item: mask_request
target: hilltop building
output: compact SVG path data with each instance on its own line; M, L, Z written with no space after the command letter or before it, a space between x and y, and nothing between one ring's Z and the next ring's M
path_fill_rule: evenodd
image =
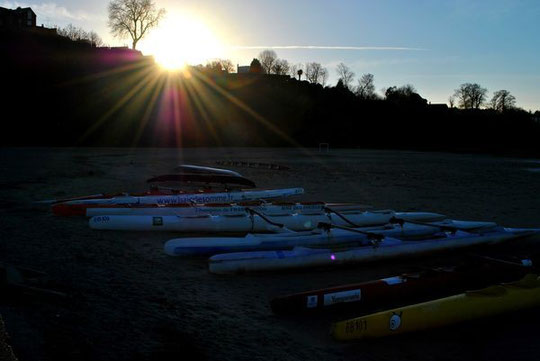
M431 109L437 111L446 111L449 109L447 104L443 103L429 103L428 106Z
M248 66L243 66L237 65L237 73L239 74L244 73L248 73L250 72L250 68L249 64Z
M112 65L124 62L137 61L143 59L142 53L137 50L133 50L126 47L97 47L88 39L71 40L64 36L59 35L56 28L47 28L42 25L36 26L37 17L33 10L29 7L24 8L10 9L0 7L0 32L3 36L0 40L0 49L7 49L14 46L23 43L32 48L35 54L46 53L51 51L58 52L69 51L73 55L89 49L93 49L93 54L86 53L85 56L97 55L100 56L99 61L103 64L108 64Z
M57 30L54 28L45 28L43 25L39 26L36 25L37 17L33 10L29 7L23 8L19 7L16 9L9 9L0 7L0 29L9 32L19 32L21 31L53 36L57 35Z
M31 28L36 27L36 21L37 17L33 10L29 7L25 8L18 7L17 9L9 9L0 7L0 28L17 29L27 28Z

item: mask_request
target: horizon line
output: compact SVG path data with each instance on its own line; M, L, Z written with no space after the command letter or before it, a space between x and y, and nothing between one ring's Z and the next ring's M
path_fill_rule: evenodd
M405 47L377 46L328 46L306 45L287 45L263 46L257 45L255 46L231 46L231 48L236 49L246 50L261 49L304 49L327 50L388 50L411 51L424 51L428 50L423 48Z

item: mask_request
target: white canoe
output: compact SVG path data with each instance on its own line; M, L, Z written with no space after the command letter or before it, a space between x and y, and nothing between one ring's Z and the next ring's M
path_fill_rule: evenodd
M153 205L112 205L108 206L87 208L86 213L87 217L113 215L141 215L162 216L169 215L189 217L209 215L218 216L224 215L233 216L248 215L250 209L254 210L265 215L273 216L282 215L290 215L295 213L304 214L323 214L327 212L326 206L343 214L356 213L360 211L364 211L371 207L363 205L350 203L330 203L326 204L322 202L296 203L281 203L265 203L248 205L240 203L235 203L227 205L220 204L216 205L208 204L185 204Z
M172 216L95 216L89 219L89 226L94 229L107 230L142 231L164 231L197 232L272 232L280 231L281 227L274 225L279 224L292 231L303 231L315 229L319 223L330 223L343 226L351 225L340 217L333 213L319 214L295 214L262 217L258 215L211 216L205 215L192 217ZM383 225L396 216L409 220L417 220L421 221L444 217L438 214L421 212L398 213L388 210L383 211L370 211L347 214L346 218L357 226Z
M239 190L224 192L211 192L187 193L164 195L132 196L119 196L111 198L84 199L65 202L65 204L73 205L90 204L102 204L106 205L113 204L145 204L160 205L186 203L197 203L201 204L208 203L229 203L253 200L277 198L299 195L304 193L304 188L286 188L282 189L246 190Z
M298 246L331 245L350 243L362 243L368 241L368 236L357 232L334 228L329 230L319 229L311 231L269 234L249 234L244 237L213 237L205 238L201 237L191 238L186 237L173 239L166 242L164 246L165 253L172 256L209 255L221 253L250 251L255 250L268 250L291 249ZM390 225L384 226L355 228L361 231L381 235L399 237L421 237L440 232L440 228L420 225L405 224L403 227Z
M252 251L257 250L278 250L291 249L295 247L316 246L332 247L355 243L357 246L361 244L368 244L371 240L369 235L357 232L369 232L370 236L377 235L402 239L416 239L429 237L441 232L441 228L436 226L420 225L406 222L403 226L395 225L356 228L352 230L338 229L334 228L328 229L316 229L312 231L269 234L249 234L244 237L188 237L172 239L166 242L164 246L165 253L172 256L212 255L220 253ZM436 222L436 224L468 230L486 229L496 227L493 222L477 222L448 220L444 222Z
M484 233L471 233L460 231L453 234L448 232L445 237L416 241L410 241L393 238L385 238L375 246L369 245L339 250L298 247L292 250L227 253L215 255L209 259L209 270L213 273L224 274L302 268L321 266L349 264L409 256L417 256L467 247L498 243L522 237L530 236L539 233L540 229L515 229L498 227Z

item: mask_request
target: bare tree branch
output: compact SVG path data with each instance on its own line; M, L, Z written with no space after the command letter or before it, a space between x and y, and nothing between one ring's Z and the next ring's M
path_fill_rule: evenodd
M371 99L375 97L375 91L374 78L373 74L363 74L359 80L358 78L358 84L355 90L357 96L362 99Z
M271 50L264 50L259 54L258 59L265 74L271 74L273 69L274 63L275 63L277 59L277 55L275 51Z
M290 66L287 60L283 59L277 59L274 63L272 69L272 73L276 74L277 75L286 75L288 74L290 70Z
M215 60L208 61L204 68L206 70L217 74L230 73L234 72L235 68L235 67L231 60L227 59L213 59Z
M328 77L328 73L327 69L323 67L320 63L314 62L306 63L305 68L305 75L307 80L311 83L319 84L326 83Z
M453 95L449 97L448 100L450 107L450 108L454 108L455 102L455 95L454 97Z
M103 41L97 33L93 31L88 32L81 28L77 27L72 24L69 24L63 28L57 28L57 33L62 36L66 37L73 41L88 41L92 46L97 47L103 46Z
M348 66L343 63L339 63L336 69L338 76L342 81L343 85L348 89L350 90L351 89L351 85L355 75L354 72L352 72Z
M327 69L323 67L320 74L320 84L324 87L325 87L328 79L329 74Z
M493 109L500 112L504 112L515 107L516 100L514 96L510 92L506 90L500 90L495 92L490 102Z
M458 101L458 106L465 109L478 109L484 104L486 99L487 89L481 87L479 84L465 83L461 84L459 88L455 90L454 96Z
M100 47L104 45L103 41L99 35L95 32L94 31L90 31L88 34L88 39L94 47Z
M136 49L137 43L147 34L149 30L157 26L159 22L165 15L165 9L156 9L155 3L151 0L112 0L109 4L108 10L109 14L108 24L114 37L123 38L130 37L132 40L132 48Z

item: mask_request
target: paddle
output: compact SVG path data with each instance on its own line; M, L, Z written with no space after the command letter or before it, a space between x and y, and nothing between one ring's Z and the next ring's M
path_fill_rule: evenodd
M522 262L515 262L489 256L471 253L469 255L476 258L480 258L494 263L503 264L520 268L537 268L532 260L528 258L523 258L519 260Z

